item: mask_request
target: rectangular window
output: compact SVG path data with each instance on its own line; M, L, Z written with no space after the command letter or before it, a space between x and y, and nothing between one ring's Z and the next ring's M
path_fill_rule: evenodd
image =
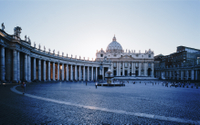
M151 63L148 63L148 67L151 67Z
M125 67L128 67L128 65L129 64L125 63Z

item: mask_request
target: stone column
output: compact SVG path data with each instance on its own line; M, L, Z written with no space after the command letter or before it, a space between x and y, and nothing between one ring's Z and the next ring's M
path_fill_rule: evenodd
M46 61L44 59L43 64L43 80L46 81Z
M141 63L137 64L139 65L138 76L141 76Z
M17 51L15 50L13 50L13 82L17 82Z
M6 68L5 66L6 69L6 73L5 71L6 75L5 73L6 77L6 81L7 79L9 83L11 79L11 74L12 76L11 71L11 61L12 61L11 57L11 53L10 49L6 49L6 62L5 60L6 64L5 62Z
M51 81L51 72L50 61L48 61L48 81Z
M97 66L95 71L96 71L95 75L97 76L95 77L97 82L98 78L96 77L98 77L97 72L98 69Z
M187 69L186 74L186 80L188 80L189 76L189 71Z
M64 81L64 72L65 68L64 67L64 63L62 63L62 81Z
M18 81L20 81L20 52L17 53L17 59L18 57L17 61L18 60L17 62L18 72L17 71L18 75L17 74L18 78Z
M31 59L30 55L28 56L27 57L27 62L28 66L27 67L28 77L28 81L31 81L31 64L30 57Z
M5 49L2 45L1 50L1 81L4 82L5 80Z
M169 72L169 76L171 80L172 75L170 70Z
M195 75L195 80L198 80L198 70L194 71L196 72Z
M134 61L133 66L133 71L134 75L133 76L137 75L136 74L136 69L135 71L136 63Z
M171 79L173 79L173 71L171 71Z
M119 76L119 63L117 61L117 76Z
M91 81L95 80L93 78L93 65L91 68Z
M175 73L175 71L173 71L173 79L175 79L176 78Z
M30 66L29 57L31 56L27 55L27 81L29 81L29 74Z
M121 61L119 64L119 76L121 76Z
M180 73L179 75L179 70L177 70L177 80L179 80L179 77Z
M113 65L115 64L111 63L111 71L113 74L114 75Z
M132 63L131 67L132 65L131 76L133 76L133 61Z
M194 70L191 70L191 80L194 80Z
M151 66L152 71L151 76L154 77L154 63L151 64L152 68Z
M58 62L57 67L57 80L60 80L60 64Z
M89 65L87 68L87 81L89 81Z
M75 65L75 79L77 82L77 65Z
M53 81L55 81L55 62L53 62Z
M33 80L36 80L36 58L33 58Z
M66 64L66 80L69 81L69 73L68 64Z
M128 61L128 76L131 76L130 71L130 63Z
M122 71L123 69L122 73L123 71L123 76L125 76L125 72L124 65L124 61L123 63L123 67Z
M82 78L81 69L81 65L79 65L79 80L80 82Z
M180 73L181 79L182 81L183 79L183 71L181 69L181 75Z
M73 80L73 67L71 63L71 71L70 69L71 73L71 76L70 80L74 81Z
M104 67L102 65L102 78L104 81Z
M144 76L147 76L147 63L145 61L144 66Z
M38 80L41 81L41 60L39 58L38 63Z
M27 54L25 54L24 63L24 78L26 82L27 80Z
M31 57L29 55L29 81L31 81Z
M83 66L83 81L85 81L85 66Z

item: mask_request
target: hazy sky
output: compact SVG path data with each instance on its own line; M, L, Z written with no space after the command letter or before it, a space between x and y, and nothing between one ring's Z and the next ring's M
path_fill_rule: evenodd
M19 25L22 29L21 37L23 40L25 35L30 36L32 44L35 42L37 46L41 43L42 49L45 44L46 49L50 48L52 52L53 50L62 52L83 57L95 58L96 50L105 49L112 40L114 34L124 50L129 49L143 52L146 50L150 49L154 51L155 55L162 54L166 55L176 51L176 47L182 45L194 48L200 49L200 0L70 0L12 0L0 0L0 23L4 22L6 28L5 31L10 34L14 33L13 28Z

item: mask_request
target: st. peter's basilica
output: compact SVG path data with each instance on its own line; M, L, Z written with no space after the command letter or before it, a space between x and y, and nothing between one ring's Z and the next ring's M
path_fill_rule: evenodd
M140 52L140 50L137 54L135 50L126 50L125 52L119 42L118 43L115 36L114 36L111 43L108 45L106 50L100 49L102 50L97 51L96 56L96 61L102 62L105 61L110 61L111 63L111 70L116 78L123 77L133 77L131 78L138 77L153 77L154 73L154 52L149 49L147 52L147 50L143 53Z

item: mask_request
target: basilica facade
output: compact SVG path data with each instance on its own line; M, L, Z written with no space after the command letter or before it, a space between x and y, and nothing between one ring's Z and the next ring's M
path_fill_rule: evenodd
M96 61L101 62L105 61L109 61L111 64L111 70L116 78L119 77L133 77L131 78L138 77L154 77L154 52L149 49L142 53L139 51L138 53L132 50L126 50L125 52L119 42L118 43L115 36L114 36L111 43L108 45L106 50L100 49L102 50L97 50L96 57Z

